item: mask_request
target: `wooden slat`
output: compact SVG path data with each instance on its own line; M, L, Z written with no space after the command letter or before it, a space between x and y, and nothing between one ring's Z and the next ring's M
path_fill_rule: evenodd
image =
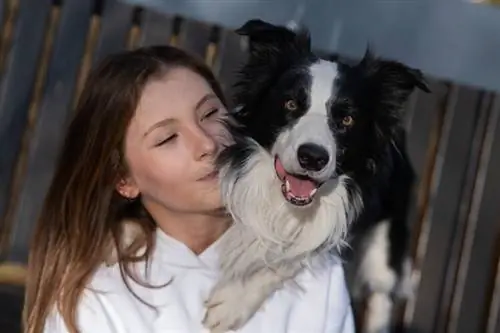
M425 332L433 332L436 319L439 313L441 304L441 295L455 229L456 219L461 197L470 151L475 129L475 121L478 115L479 92L466 88L459 88L454 85L450 95L439 144L437 159L432 178L431 199L426 216L430 227L425 252L425 259L422 264L420 282L413 320L414 325Z
M7 1L4 0L0 2L0 27L2 28L0 32L0 39L5 30L4 24L4 20L7 13L8 8L7 7ZM2 48L0 45L0 54L3 52Z
M490 305L488 311L488 316L485 333L495 333L500 331L500 235L497 235L496 246L496 273L495 275L493 292L492 292Z
M13 27L17 18L19 7L19 0L4 0L1 5L2 9L2 18L0 19L2 23L1 27L2 29L1 33L0 54L0 76L5 72L6 62L6 58L10 48L12 39L13 31Z
M101 17L94 12L91 19L88 32L86 38L84 49L85 50L79 67L79 71L77 77L77 81L75 91L73 95L72 109L75 110L79 97L84 86L88 75L92 66L93 60L93 55L97 42L100 29Z
M431 174L434 167L437 151L437 144L442 128L442 120L445 108L444 104L449 90L448 85L430 78L428 80L431 93L427 93L417 90L411 98L405 110L406 114L407 144L408 154L417 177L415 187L413 191L407 219L410 228L413 229L410 250L413 256L418 256L418 236L421 234L423 214L427 206Z
M489 118L489 110L491 106L492 94L485 93L481 93L481 100L476 121L476 128L471 145L471 151L467 165L467 170L461 195L460 204L456 213L455 230L452 242L444 279L443 287L441 291L441 309L435 327L436 332L454 331L451 324L453 314L453 301L456 285L458 264L461 258L462 245L466 228L474 186L476 181L476 176L478 169L481 150Z
M181 25L180 33L177 39L176 45L179 47L184 49L204 59L205 59L208 45L209 45L212 27L208 24L191 20L184 20Z
M23 134L28 120L28 113L38 66L42 48L44 34L51 7L51 0L22 0L13 33L12 46L6 60L6 70L1 80L0 104L0 185L0 220L4 221L4 228L0 228L4 234L8 233L8 228L6 218L8 204L10 200L15 172L16 161L21 147Z
M476 122L476 130L471 145L471 151L468 163L462 194L455 224L455 230L447 266L443 289L441 292L441 309L435 328L437 332L456 331L453 327L453 318L456 313L453 302L456 288L458 266L462 256L462 247L467 224L468 217L470 210L470 204L473 198L473 192L476 180L476 176L478 171L482 147L489 119L489 115L493 98L493 94L482 92L481 101Z
M408 135L407 142L408 154L417 177L411 198L407 219L410 230L410 253L414 261L414 279L418 285L419 267L425 253L429 225L424 218L428 204L433 170L436 163L437 148L442 129L442 121L444 117L446 100L449 92L449 85L431 78L427 78L432 93L425 93L417 90L410 100L406 110L407 114L406 125ZM395 307L393 320L396 327L404 327L411 323L414 312L416 297Z
M16 285L23 286L26 282L27 274L27 270L26 266L18 263L2 263L0 266L0 285Z
M455 318L456 333L485 332L487 319L485 318L494 285L492 279L495 275L497 255L497 242L500 231L500 207L499 202L500 190L500 99L498 97L492 107L488 124L487 134L484 142L480 168L477 177L473 200L464 242L460 265L458 285L456 291L455 301L459 304Z
M100 61L105 57L110 54L121 51L126 49L126 43L129 32L132 27L132 17L134 8L117 0L106 0L101 16L101 30L94 54L93 61L94 64Z
M407 141L410 159L419 179L423 177L431 156L433 153L429 151L433 143L433 135L439 135L440 130L439 125L440 117L442 117L442 106L448 92L448 87L445 83L432 79L428 79L431 93L425 93L417 89L409 102L406 112L406 119L408 136Z
M32 229L38 215L53 174L54 164L59 152L71 108L70 107L83 53L93 5L93 0L66 0L62 8L61 19L55 40L47 77L42 105L38 113L36 127L33 134L27 164L25 180L20 195L14 220L14 228L11 237L12 247L8 258L13 261L26 261L29 241Z
M236 72L239 68L247 59L247 54L242 38L231 30L222 30L218 45L213 68L214 72L218 77L231 105L232 106L231 100L233 92L232 88L237 78Z
M155 12L155 11L148 10L143 13L143 17L141 27L141 36L139 40L139 46L144 46L161 45L168 44L172 36L173 30L173 24L174 20L173 18L162 13Z

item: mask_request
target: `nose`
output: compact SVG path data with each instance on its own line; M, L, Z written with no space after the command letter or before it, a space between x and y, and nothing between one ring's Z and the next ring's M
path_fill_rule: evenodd
M204 129L200 127L192 131L191 143L193 148L194 155L197 160L201 160L206 157L210 157L215 155L217 151L218 146L216 141L209 132L204 130Z
M321 146L313 143L306 143L299 146L297 153L298 159L300 166L309 171L319 171L323 169L327 164L329 160L329 154L327 150Z

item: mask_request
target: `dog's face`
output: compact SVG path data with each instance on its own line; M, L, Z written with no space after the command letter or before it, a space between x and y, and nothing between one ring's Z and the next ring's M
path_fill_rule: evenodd
M416 86L428 90L419 72L396 62L376 60L368 52L359 64L351 66L321 59L311 52L309 34L305 31L295 32L257 20L251 20L236 31L249 38L250 58L242 70L235 101L239 106L234 113L236 120L245 126L245 134L251 137L268 150L274 156L276 173L282 183L282 190L285 200L297 206L306 206L312 203L316 193L322 184L340 174L359 170L360 165L369 165L381 146L390 142L401 123L401 107Z

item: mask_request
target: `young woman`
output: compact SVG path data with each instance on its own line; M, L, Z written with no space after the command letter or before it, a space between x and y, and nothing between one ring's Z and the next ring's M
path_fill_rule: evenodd
M226 110L224 98L218 83L209 69L203 63L180 50L169 46L156 46L118 54L110 57L91 73L79 101L75 116L69 127L55 174L36 228L30 256L25 311L25 333L132 333L155 332L190 333L203 332L204 301L217 278L217 240L224 235L231 222L224 212L219 196L218 179L212 163L223 145L224 131L218 119ZM342 266L336 263L322 272L302 275L303 293L280 290L239 332L268 332L349 333L354 331L349 298L346 290ZM143 236L129 243L122 231L124 222L133 223ZM109 266L105 261L114 250L118 263Z

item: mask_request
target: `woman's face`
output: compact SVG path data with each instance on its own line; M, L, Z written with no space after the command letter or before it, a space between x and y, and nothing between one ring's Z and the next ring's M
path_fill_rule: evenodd
M130 175L118 188L121 194L131 197L136 197L140 194L144 204L148 210L166 210L177 213L207 213L221 209L219 186L213 162L221 148L224 128L218 120L226 111L224 106L204 78L189 69L174 68L161 78L153 80L146 85L133 118L126 133L125 144L125 155Z

